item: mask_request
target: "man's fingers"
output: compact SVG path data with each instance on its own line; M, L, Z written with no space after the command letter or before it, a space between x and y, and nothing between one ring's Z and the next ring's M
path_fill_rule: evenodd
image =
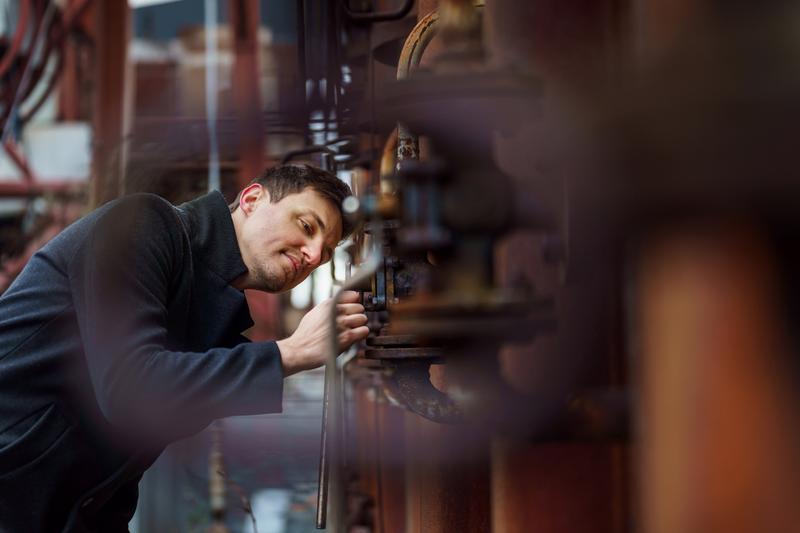
M340 330L347 328L353 328L365 325L367 322L367 316L364 314L353 314L351 315L344 315L337 317L337 325Z
M337 306L337 328L340 332L338 337L340 349L344 350L354 343L366 338L369 334L369 329L366 325L368 320L363 307L360 302L360 294L355 291L344 291L339 298L339 302Z
M350 330L350 335L354 342L360 340L366 339L370 332L369 328L366 326L359 326L361 327L354 328Z
M355 314L364 313L364 306L358 303L349 303L345 304L337 304L337 311L339 315L351 315Z
M344 291L341 295L339 299L339 303L356 303L359 301L360 295L357 291Z
M366 326L362 326L347 330L339 334L338 338L340 346L340 349L344 350L354 343L364 339L369 335L369 328Z

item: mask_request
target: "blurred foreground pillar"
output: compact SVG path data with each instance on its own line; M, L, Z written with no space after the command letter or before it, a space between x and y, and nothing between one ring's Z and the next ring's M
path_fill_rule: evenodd
M265 141L263 127L263 110L259 95L259 81L258 36L260 24L259 0L231 0L229 4L230 22L234 39L234 48L235 56L232 85L237 121L237 134L239 157L239 175L236 188L241 189L262 173L265 161L264 152Z
M482 533L490 530L490 500L491 496L489 450L489 443L486 435L474 433L467 426L453 426L435 423L418 416L407 419L406 445L408 453L406 502L407 506L406 529L407 533L444 533L449 532Z
M492 533L577 533L584 532L605 533L627 531L625 481L622 466L625 459L623 446L618 444L586 443L565 443L533 444L506 439L496 439L492 447Z
M639 262L638 297L641 340L641 408L638 414L640 449L641 530L647 533L702 532L746 533L800 531L800 475L796 397L791 389L784 330L781 324L780 297L775 257L764 236L748 226L733 224L674 229L650 241Z
M92 109L94 144L91 178L90 201L91 206L97 206L122 194L122 188L127 151L126 143L131 131L133 72L128 58L127 49L131 34L131 15L127 0L105 0L94 3L94 22L95 84Z

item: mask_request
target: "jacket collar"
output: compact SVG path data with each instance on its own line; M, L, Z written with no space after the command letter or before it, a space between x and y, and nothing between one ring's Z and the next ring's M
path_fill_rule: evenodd
M199 262L216 274L227 284L249 271L243 261L237 240L229 207L221 193L217 191L213 191L207 194L189 202L182 204L179 208L182 218L187 225L192 250Z

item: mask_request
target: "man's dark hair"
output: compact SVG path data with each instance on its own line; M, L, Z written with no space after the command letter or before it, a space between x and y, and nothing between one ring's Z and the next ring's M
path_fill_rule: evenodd
M270 193L270 203L276 203L289 195L302 192L307 188L311 188L333 204L337 209L342 221L342 239L346 238L354 229L352 224L344 215L342 208L342 202L348 196L353 195L349 186L332 173L306 164L292 165L281 165L270 168L250 183L260 183ZM229 205L231 213L238 207L241 190L237 195L236 200Z

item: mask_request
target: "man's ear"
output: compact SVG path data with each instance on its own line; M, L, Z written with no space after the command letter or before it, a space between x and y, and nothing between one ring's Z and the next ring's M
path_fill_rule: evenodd
M249 215L254 211L258 203L262 201L269 202L270 199L268 190L259 183L254 183L244 188L239 196L239 207L245 215Z

